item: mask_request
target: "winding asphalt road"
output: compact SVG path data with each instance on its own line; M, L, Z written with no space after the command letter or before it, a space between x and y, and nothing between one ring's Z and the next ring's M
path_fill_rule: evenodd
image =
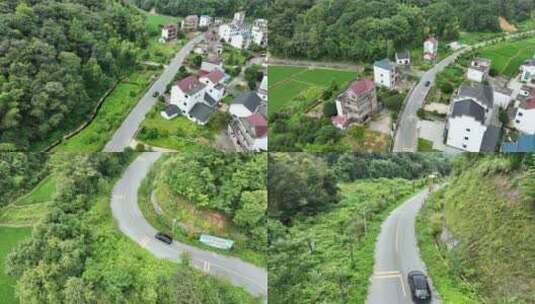
M417 126L418 122L417 111L423 106L425 99L431 88L437 74L444 70L447 66L451 64L462 54L476 48L499 41L502 38L497 38L479 43L472 46L468 46L452 54L441 61L432 68L424 73L419 82L414 88L407 100L395 135L394 142L393 152L417 152L418 136ZM523 35L527 35L535 33L535 31L529 31L520 33L507 35L504 39L511 39ZM429 80L430 86L424 86Z
M407 275L410 271L417 270L426 273L425 263L420 258L415 232L415 218L429 192L424 190L411 198L394 210L382 224L380 235L376 243L374 273L370 279L371 283L368 293L367 304L408 304L412 302L407 280ZM437 298L437 292L433 290L433 299L432 303L441 303Z
M238 258L221 255L174 241L170 246L153 238L158 231L146 221L138 205L138 190L142 181L148 173L152 165L162 154L158 152L148 152L139 155L126 170L121 178L113 188L111 203L112 213L121 231L130 238L157 257L179 262L182 253L189 253L192 265L201 270L212 275L226 279L236 286L242 287L252 295L258 297L263 297L267 302L267 274L266 270L242 261Z
M153 97L154 92L162 93L165 92L167 84L171 82L178 71L187 55L192 51L196 44L204 40L204 35L200 34L188 42L176 55L165 69L158 79L148 90L114 134L112 138L105 146L103 152L121 152L130 145L139 127L146 115L158 100L158 97Z

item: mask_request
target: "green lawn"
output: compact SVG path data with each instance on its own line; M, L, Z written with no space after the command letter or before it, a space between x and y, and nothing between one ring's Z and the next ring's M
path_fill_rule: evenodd
M479 42L495 38L505 35L505 33L501 32L460 32L460 36L458 40L461 44L466 44L470 45L475 44Z
M435 152L435 150L433 148L433 142L422 138L418 138L418 152Z
M481 57L492 59L492 68L500 75L511 77L517 74L519 68L523 61L527 59L532 58L535 53L535 38L521 39L523 40L501 42L481 49L480 52Z
M131 110L137 103L149 85L151 76L156 75L158 71L139 68L126 79L121 82L105 100L96 117L89 126L76 135L54 148L55 151L100 151L116 130L127 116Z
M16 244L31 234L31 228L14 228L0 227L0 302L8 304L14 303L18 302L15 296L14 291L14 286L16 282L11 279L10 277L5 274L5 260L10 251L16 246Z
M320 95L322 90L326 88L334 81L342 88L347 85L349 81L357 77L357 73L355 72L324 69L313 69L297 67L271 65L268 70L269 80L269 101L270 99L269 112L272 113L276 112L287 106L292 101L296 99L304 99L305 103L317 99ZM305 96L299 96L306 92Z
M164 119L160 114L163 109L163 105L159 102L149 113L142 124L136 139L149 145L176 150L185 151L202 151L213 144L217 131L209 127L208 125L204 126L199 125L182 116L177 117L171 120Z
M178 25L180 19L177 17L170 16L158 14L151 14L147 12L143 11L145 14L147 18L147 24L150 32L159 32L160 28L161 25L170 24L174 24Z
M20 206L23 205L30 205L38 203L48 202L51 201L56 191L56 182L54 178L50 175L45 178L29 193L18 199L15 204Z

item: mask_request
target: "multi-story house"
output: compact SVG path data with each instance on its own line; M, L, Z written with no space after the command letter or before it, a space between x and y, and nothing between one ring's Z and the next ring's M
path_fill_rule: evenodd
M343 122L344 120L346 127L349 122L357 122L361 123L365 122L372 117L372 116L377 110L377 99L375 85L371 80L365 79L360 79L351 83L347 90L337 97L336 102L337 116L344 117ZM338 127L344 127L344 124L340 125L337 123L343 120L334 116L333 123Z
M375 62L374 67L374 81L377 85L392 89L395 87L397 79L397 72L396 67L394 63L388 59L383 59L383 60Z
M438 41L435 37L430 37L424 41L424 59L429 60L434 60L437 58L438 54Z

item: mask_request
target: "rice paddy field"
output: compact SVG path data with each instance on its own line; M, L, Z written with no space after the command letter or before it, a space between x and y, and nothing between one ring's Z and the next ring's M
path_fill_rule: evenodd
M524 60L531 58L535 55L535 38L531 38L514 41L510 41L502 42L480 49L480 57L488 58L492 60L492 68L494 68L498 74L503 76L512 77L517 73L520 66Z
M336 70L320 68L312 68L289 66L277 66L270 65L268 70L269 80L269 112L273 113L278 111L285 107L288 103L300 96L304 99L312 101L320 96L322 89L326 88L334 81L341 87L345 86L351 80L357 77L357 72Z

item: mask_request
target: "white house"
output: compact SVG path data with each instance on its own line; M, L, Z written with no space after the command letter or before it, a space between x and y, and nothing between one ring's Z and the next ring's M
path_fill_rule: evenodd
M378 85L392 89L394 88L397 80L397 74L395 65L388 59L383 59L383 60L375 62L374 67L374 82Z
M434 60L437 58L438 52L438 41L435 37L430 37L424 41L424 59L429 60Z
M253 26L251 32L252 39L253 43L254 43L260 46L267 46L267 34L268 24L266 19L256 19L253 24Z
M395 56L396 60L396 64L402 66L409 66L411 63L410 53L408 51L406 52L396 52Z
M251 151L267 151L268 147L268 123L266 118L261 113L257 112L247 117L234 117L228 126L228 133L235 147L238 152Z
M224 24L219 27L218 32L219 37L224 41L232 45L233 47L241 49L246 48L250 45L251 39L251 33L249 29L244 25L228 24Z
M218 69L214 69L214 70L207 74L199 78L200 82L206 85L205 92L211 96L214 100L219 101L223 98L225 91L225 87L223 82L225 75L222 71Z
M241 49L245 49L249 47L251 40L250 33L246 31L243 31L238 34L231 36L229 43L231 45L235 48Z
M241 25L243 24L245 20L246 12L244 11L239 11L234 14L234 17L232 23L234 24Z
M535 76L535 59L531 59L524 61L520 68L521 72L521 76L520 79L521 81L526 83L531 82L531 81Z
M447 137L446 141L447 145L469 152L490 151L495 151L498 143L500 133L495 110L494 111L493 90L488 86L480 86L462 86L458 92L452 103L446 127L447 133Z
M259 86L258 93L259 96L263 101L267 101L268 99L268 76L266 75L265 74Z
M480 82L480 83L487 79L489 75L489 73L491 65L491 60L483 58L476 58L474 59L473 59L470 66L467 71L467 79L472 80L470 81Z
M209 53L206 59L202 61L200 70L208 73L217 70L223 71L224 70L223 65L223 63L217 54L213 53Z
M199 27L207 27L211 26L213 18L207 15L201 15L200 18L199 23Z
M523 133L531 135L535 135L535 97L531 97L521 102L516 110L515 117L513 121L513 126L518 130Z
M246 117L250 116L256 112L259 108L262 102L262 100L256 92L247 92L243 93L234 99L229 108L229 113L237 117Z
M174 39L177 37L177 26L173 24L167 24L162 27L161 34L161 38L158 40L162 43L164 43Z
M494 105L496 105L503 109L507 109L513 99L513 90L505 86L494 86L493 89L493 95Z

